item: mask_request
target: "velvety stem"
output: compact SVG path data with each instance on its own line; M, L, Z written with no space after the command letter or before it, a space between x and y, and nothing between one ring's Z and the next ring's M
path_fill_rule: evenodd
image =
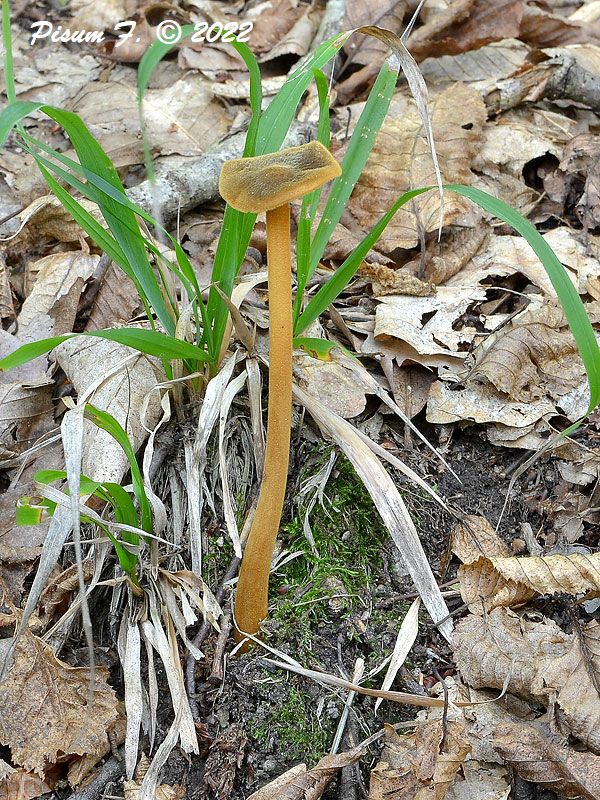
M267 436L263 477L256 512L243 555L236 594L235 617L238 630L254 634L258 632L261 621L267 616L269 572L284 503L288 472L292 405L292 308L289 203L267 212L267 254L269 301L269 375Z

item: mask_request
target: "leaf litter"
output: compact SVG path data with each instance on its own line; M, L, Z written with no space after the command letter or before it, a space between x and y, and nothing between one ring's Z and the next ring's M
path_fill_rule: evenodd
M447 638L451 630L448 607L415 533L401 494L378 460L384 456L408 477L416 473L394 454L398 442L364 443L370 407L388 388L410 419L424 410L429 424L467 429L503 447L533 449L546 442L558 420L576 421L588 407L584 372L551 285L527 246L455 195L445 194L443 237L437 240L441 199L432 192L399 212L360 269L358 281L338 301L317 335L341 340L368 359L380 391L338 356L325 363L299 352L295 361L302 403L367 478L371 493L429 611ZM599 591L600 571L592 534L596 520L597 422L592 416L584 448L576 441L556 449L556 483L532 494L528 503L551 529L538 532L543 552L517 557L481 515L465 517L452 536L452 551L462 561L455 584L469 613L457 623L450 647L459 674L446 678L448 701L399 732L387 724L380 762L372 771L369 797L508 797L510 766L522 778L570 797L599 797L597 715L600 640L594 615L580 618ZM109 341L72 339L52 355L4 378L2 458L10 489L3 498L8 513L19 493L34 493L34 470L56 463L55 447L38 447L40 435L50 440L71 400L56 408L57 391L91 399L121 421L138 451L148 441L143 474L147 488L161 505L170 486L174 518L163 521L166 538L190 525L192 574L175 536L162 556L170 570L150 562L157 588L145 617L134 594L104 573L120 618L119 652L126 674L125 797L183 797L176 780L160 785L157 772L178 738L186 752L198 752L198 721L188 705L177 639L200 661L205 655L188 632L204 617L216 633L223 619L219 602L199 574L214 544L205 528L207 512L224 508L225 532L237 551L246 530L229 426L252 393L250 440L258 444L255 472L260 472L260 396L257 363L236 353L195 414L191 436L175 403L186 468L173 462L154 488L153 457L161 452L161 427L172 432L171 408L161 403L161 366ZM548 87L562 59L572 58L579 69L597 72L600 35L594 2L545 3L456 0L427 3L407 43L429 84L432 127L444 180L478 185L512 202L541 226L597 326L599 290L597 107L589 109L572 85L558 103ZM32 165L23 154L1 154L0 171L22 209L2 234L2 348L57 333L129 322L138 308L133 288L110 266L92 293L101 256L52 198L36 193ZM25 682L35 727L24 728L12 683L0 686L6 701L0 737L13 756L0 790L35 798L33 783L56 760L107 755L107 731L117 718L116 700L103 667L95 666L93 706L85 705L91 670L61 662L42 639L77 589L69 554L55 595L34 583L29 596L30 625L15 648L13 673ZM162 64L144 105L152 147L162 168L198 157L244 119L249 85L241 60L223 48L180 48L177 61ZM71 104L88 122L120 169L130 170L143 160L134 100L136 52L114 49L108 76L103 52L81 54L60 44L51 63L49 49L27 52L21 27L16 56L19 97ZM363 175L315 275L336 266L397 196L412 186L435 182L420 115L401 84ZM252 46L274 82L283 78L281 66L308 53L319 28L320 8L283 0L254 6ZM344 46L349 63L335 84L333 151L340 157L386 48L381 41L352 39ZM347 753L326 756L311 768L299 764L252 797L317 798L368 751L346 739ZM45 540L45 528L21 528L2 516L3 571L11 603L20 600L26 577ZM129 465L114 441L82 420L83 474L121 483ZM222 725L231 737L216 735L210 769L218 771L230 746L226 780L204 784L220 800L234 795L245 767L245 732ZM416 3L402 1L377 6L363 1L346 5L345 28L376 23L401 33ZM401 662L419 642L417 611L390 638L385 690L407 678ZM173 723L152 767L137 764L139 739L153 743L161 723L156 654L168 683ZM106 29L138 12L130 3L75 3L67 13ZM56 556L71 532L65 494L48 539ZM264 321L264 295L259 287L239 301L242 318ZM236 19L235 11L220 3L192 3L213 19ZM380 428L392 409L387 401L372 417ZM138 665L145 650L149 689L143 684ZM41 712L44 675L54 681ZM63 689L69 702L60 708L52 692ZM223 482L222 496L212 492L217 471ZM211 432L218 431L217 455L210 449ZM96 559L104 543L92 542L90 554ZM48 556L41 574L53 572ZM57 131L43 130L49 144ZM145 16L145 36L154 29Z

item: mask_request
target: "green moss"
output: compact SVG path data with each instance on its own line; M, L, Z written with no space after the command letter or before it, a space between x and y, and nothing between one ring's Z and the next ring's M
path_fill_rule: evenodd
M306 505L299 506L293 519L283 527L281 538L287 550L302 553L278 571L272 582L273 617L284 624L294 623L295 639L310 639L310 626L326 615L324 605L332 599L338 602L344 614L361 606L372 577L381 571L382 551L388 540L387 533L368 493L347 459L339 458L337 467L324 492L325 498L324 509L318 501L309 516L316 552L311 548L303 529Z
M305 696L296 686L290 686L286 701L281 705L271 709L273 713L265 717L251 719L248 723L248 732L258 745L264 746L275 736L277 752L282 753L290 762L305 761L311 767L326 753L329 736L320 726L310 703L305 701Z

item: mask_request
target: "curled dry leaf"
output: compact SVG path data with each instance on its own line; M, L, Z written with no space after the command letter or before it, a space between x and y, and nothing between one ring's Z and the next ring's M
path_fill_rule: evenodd
M566 325L563 312L557 305L547 304L543 308L521 313L506 327L488 337L476 352L476 361L468 376L468 383L490 383L499 391L510 399L519 402L529 402L546 396L555 400L579 386L585 379L584 367L579 357L576 343L572 334Z
M114 692L107 683L108 672L105 668L96 667L92 706L87 705L91 677L89 668L73 668L56 658L49 646L28 631L24 631L15 646L14 663L0 687L0 741L11 749L13 762L43 777L46 762L55 762L59 755L82 755L106 752L107 737L106 731L117 715L117 700ZM2 640L3 649L0 653L4 662L10 640Z
M410 37L408 45L411 52L418 61L430 56L439 56L447 54L457 54L477 49L487 44L504 39L518 39L522 14L522 0L452 0L445 10L430 19Z
M482 556L510 556L510 551L506 544L502 541L486 518L478 515L466 515L454 528L451 535L451 550L465 565L476 561Z
M483 613L499 606L519 605L538 595L563 593L577 595L587 592L600 592L600 554L576 553L520 557L509 556L481 557L460 567L458 572L462 597L472 613Z
M319 800L336 774L342 769L355 763L365 754L366 750L365 746L359 745L351 750L340 754L324 756L315 767L309 770L302 764L289 770L281 776L251 795L247 800Z
M380 762L371 772L369 800L387 800L392 797L398 800L423 800L427 798L442 800L455 780L462 765L471 749L467 740L465 726L461 721L448 721L445 738L442 720L434 720L421 725L415 732L408 735L399 735L391 726L386 725L386 743Z
M504 689L520 697L537 700L551 709L557 725L583 742L594 752L600 752L600 708L598 688L600 684L600 642L599 625L595 620L583 627L580 633L566 634L551 620L534 621L499 607L485 617L469 616L457 625L453 641L454 657L458 668L465 682L474 687Z
M355 188L341 222L351 231L369 231L400 195L411 188L437 184L428 143L422 132L422 120L413 103L400 95L393 98L388 116L382 126L366 166ZM485 107L478 92L458 82L433 96L429 104L433 134L436 144L441 171L446 182L471 183L471 161L477 150L486 116ZM389 253L396 248L412 248L418 244L420 228L427 232L437 230L439 224L440 198L438 193L430 192L414 200L397 212L375 247L381 253ZM448 192L444 198L445 224L451 223L469 208L468 201Z
M577 798L582 797L588 800L596 800L600 795L600 757L586 752L579 752L567 746L543 726L538 724L520 722L499 724L492 733L493 746L502 757L518 774L524 780L542 785L568 798Z

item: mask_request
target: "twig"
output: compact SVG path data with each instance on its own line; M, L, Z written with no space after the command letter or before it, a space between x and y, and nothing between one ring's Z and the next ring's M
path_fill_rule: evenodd
M70 795L69 800L98 800L103 794L108 783L121 777L124 771L124 762L122 756L122 749L119 753L121 760L114 756L109 759L100 767L95 776L83 789Z
M220 625L221 629L217 639L213 660L211 672L208 678L208 682L215 685L219 685L223 682L224 676L224 670L223 666L224 660L224 653L231 627L232 621L232 615L231 608L228 607L221 618Z
M435 677L442 685L444 697L444 703L442 717L442 729L443 733L440 745L440 753L444 752L446 748L448 725L448 715L449 697L448 688L443 677L440 674L435 664L432 665L432 670Z
M188 653L185 661L185 674L186 690L192 714L195 721L199 721L200 717L198 705L196 699L195 668L196 662L191 653ZM236 556L231 561L215 597L220 605L223 603L227 589L227 584L235 575L237 571L241 560ZM205 620L193 641L194 646L199 650L211 629L211 623Z

